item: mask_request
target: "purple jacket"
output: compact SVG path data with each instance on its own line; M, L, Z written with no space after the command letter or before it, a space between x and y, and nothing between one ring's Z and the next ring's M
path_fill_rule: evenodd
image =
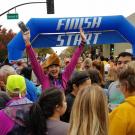
M0 110L0 135L31 135L31 130L30 132L29 123L27 126L29 115L29 110L32 104L26 104L25 105L13 106L7 107L5 108L6 109ZM48 134L50 135L54 134L59 135L66 135L69 128L69 123L61 122L63 121L51 120L47 120L47 124Z
M36 56L31 46L32 45L27 45L26 47L29 58L30 59L33 70L39 81L42 86L42 90L44 90L50 87L50 81L48 73L46 76L43 71L43 70L38 62L36 58ZM65 91L66 87L68 81L74 70L78 60L83 50L84 46L85 43L83 42L81 42L81 44L75 51L70 62L65 68L63 73L62 74L62 84L64 88Z
M25 126L25 122L28 116L30 107L33 104L25 104L23 105L11 106L4 108L6 109L0 110L0 135L15 134L23 135L27 135L28 134L28 130Z
M10 132L13 128L15 123L12 119L8 117L6 113L5 114L3 110L0 110L0 135L5 135ZM5 125L7 126L4 126Z

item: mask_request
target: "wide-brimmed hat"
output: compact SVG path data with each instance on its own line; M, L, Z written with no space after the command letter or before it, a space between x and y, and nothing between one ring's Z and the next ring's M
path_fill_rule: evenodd
M41 66L42 66L43 69L48 67L52 65L56 65L60 66L61 65L60 60L57 54L56 53L52 53L48 58L47 60L43 62Z

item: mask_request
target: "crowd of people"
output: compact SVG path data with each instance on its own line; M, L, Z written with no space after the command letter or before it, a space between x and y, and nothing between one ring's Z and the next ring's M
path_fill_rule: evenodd
M56 53L51 54L46 60L41 63L37 60L35 53L30 42L30 31L23 33L23 37L26 47L26 49L30 62L29 66L26 62L22 61L8 65L4 65L0 67L0 135L135 135L135 119L134 115L135 107L135 63L133 55L131 53L125 52L120 53L117 59L111 58L107 61L103 56L92 59L90 56L83 58L82 55L86 42L86 38L82 29L80 29L80 46L77 47L71 58L66 58L63 70L61 67L61 61L59 57Z

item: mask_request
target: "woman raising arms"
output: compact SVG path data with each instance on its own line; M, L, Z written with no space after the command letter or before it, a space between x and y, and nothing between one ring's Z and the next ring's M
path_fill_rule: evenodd
M78 60L83 50L86 40L86 38L82 29L81 27L80 32L81 42L77 49L75 51L70 62L65 68L63 73L61 73L60 68L60 61L59 57L55 53L51 55L50 56L45 62L43 62L42 68L40 65L37 60L34 52L30 42L30 31L23 33L23 37L26 45L26 48L33 70L39 81L42 86L42 87L43 92L44 90L50 87L56 87L65 90L66 88L67 83L74 70ZM43 68L47 69L47 74L44 74Z

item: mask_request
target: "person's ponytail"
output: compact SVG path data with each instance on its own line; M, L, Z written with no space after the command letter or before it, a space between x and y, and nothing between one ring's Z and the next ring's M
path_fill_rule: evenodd
M47 131L46 124L46 120L44 116L41 108L39 104L40 103L35 103L31 106L29 114L29 121L30 125L29 126L31 133L31 135L46 135Z
M47 121L49 117L53 116L55 109L57 105L62 106L63 98L64 93L58 89L54 88L51 88L42 93L40 97L39 98L38 102L33 104L30 109L29 113L28 124L28 129L30 129L30 133L32 133L29 135L47 135L48 132L47 127Z

